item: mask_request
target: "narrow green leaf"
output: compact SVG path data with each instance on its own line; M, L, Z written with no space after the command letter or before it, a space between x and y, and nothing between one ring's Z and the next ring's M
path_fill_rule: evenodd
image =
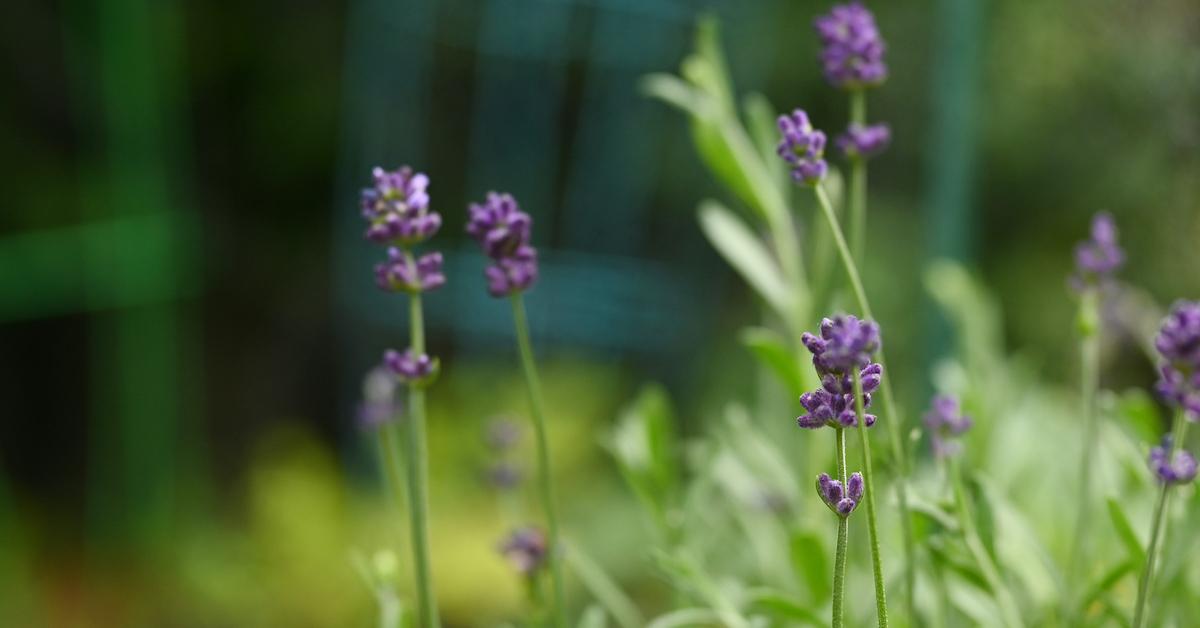
M676 610L658 617L649 623L647 628L683 628L714 627L721 626L721 618L716 612L702 608L688 608Z
M1117 565L1102 574L1087 590L1081 599L1079 606L1080 612L1086 614L1089 608L1108 592L1125 576L1135 572L1141 563L1131 559Z
M776 619L784 619L808 625L823 626L827 623L818 613L782 592L764 588L748 591L749 604L752 609L769 613Z
M770 329L759 327L750 327L742 330L739 335L740 340L762 364L770 369L793 396L797 396L805 392L804 376L795 357L789 348L785 339L778 333Z
M702 230L710 242L718 252L751 286L755 291L785 319L789 318L793 298L792 291L784 280L774 258L762 242L740 219L718 202L706 199L699 207L698 214Z
M1125 546L1129 559L1139 564L1143 563L1146 559L1146 553L1137 535L1118 501L1113 498L1107 498L1106 502L1109 516L1118 535Z
M602 608L596 605L591 605L583 613L578 624L578 628L606 628L607 624L606 620L606 616Z
M831 577L832 571L823 542L812 532L797 532L792 535L789 546L789 553L792 565L796 573L805 584L811 595L811 601L815 604L822 604L831 597Z

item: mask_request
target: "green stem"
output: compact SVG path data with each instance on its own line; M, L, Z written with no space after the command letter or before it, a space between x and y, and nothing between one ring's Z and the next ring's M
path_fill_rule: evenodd
M522 295L518 292L511 296L513 315L520 358L527 386L534 426L539 469L539 487L547 524L549 557L552 579L553 624L562 628L567 626L564 585L561 554L561 541L554 495L543 395L529 336L528 324Z
M885 585L881 559L880 545L877 530L874 494L876 487L873 482L871 453L864 413L861 375L858 368L853 368L853 379L857 430L861 446L863 462L864 495L866 499L869 535L879 628L887 628L888 618Z
M1085 538L1088 532L1090 518L1087 512L1091 499L1090 480L1092 453L1096 446L1098 433L1094 408L1099 376L1098 294L1091 288L1082 295L1078 320L1082 336L1080 347L1081 369L1081 406L1083 434L1081 440L1083 447L1080 459L1080 480L1075 530L1067 563L1068 570L1066 604L1071 605L1075 603L1074 596L1086 546ZM1071 617L1069 612L1064 618Z
M416 385L410 386L408 397L409 413L404 425L407 429L405 461L406 465L411 526L412 547L418 599L418 611L419 625L426 628L437 628L440 624L432 579L428 524L428 457L425 429L426 418L425 391ZM419 355L425 352L423 316L420 293L415 293L410 296L410 348L415 354ZM415 264L412 253L406 250L405 257L410 266Z
M884 352L881 348L877 356L885 374L881 385L884 420L888 428L889 439L896 470L896 489L900 512L901 529L905 559L905 595L908 614L912 620L914 610L913 601L915 585L915 563L913 541L907 496L907 480L908 474L906 450L901 435L902 420L893 396ZM819 183L814 188L815 194L832 234L859 306L865 318L874 319L859 273L828 197Z
M865 158L859 156L851 159L849 195L849 226L851 250L856 263L864 264L867 185L867 167ZM866 125L866 103L865 90L857 89L850 92L850 124Z
M848 517L843 517L839 515L835 561L832 610L832 628L842 628L844 620L843 612L847 559L848 531ZM847 467L844 429L839 426L836 430L836 456L838 477L843 487L847 487Z
M1139 580L1139 586L1132 628L1142 628L1146 619L1151 586L1152 588L1159 539L1164 532L1164 519L1169 500L1170 490L1173 484L1163 483L1153 518L1151 534L1147 551L1146 565ZM1185 439L1188 424L1186 420L1184 410L1179 410L1176 415L1172 432L1175 437L1172 448L1168 455L1168 461L1173 462Z
M965 543L993 592L1000 610L1003 623L1011 628L1019 628L1024 626L1016 602L1001 576L997 567L980 538L971 513L963 484L961 470L957 464L953 462L949 474L953 483L956 508Z

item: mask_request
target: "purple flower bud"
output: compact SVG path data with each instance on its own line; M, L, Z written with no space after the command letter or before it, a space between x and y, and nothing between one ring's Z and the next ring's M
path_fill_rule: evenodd
M1200 302L1181 301L1174 304L1155 339L1155 346L1164 361L1160 366L1160 378L1155 388L1166 401L1186 411L1187 419L1194 421L1200 418Z
M885 45L879 33L872 13L858 2L835 5L828 14L819 17L815 20L814 25L822 45L820 60L827 80L837 88L852 89L880 85L887 78L887 68L883 60Z
M1197 471L1197 463L1192 454L1182 449L1171 456L1173 446L1172 437L1168 434L1163 439L1160 445L1151 449L1148 460L1150 469L1158 478L1160 482L1167 484L1182 484L1190 482L1195 478Z
M880 335L878 325L869 321L861 321L853 315L838 315L831 319L827 318L822 321L820 329L822 344L806 343L806 347L814 354L813 362L819 373L833 373L841 375L856 367L862 369L870 366L872 354L880 348ZM872 369L868 372L860 372L860 376L881 374L881 366L879 371Z
M363 398L357 410L357 419L359 424L366 429L376 428L389 421L395 420L402 413L402 406L396 402L395 394L397 385L395 377L386 369L382 367L376 367L369 372L364 379L363 386Z
M950 395L937 395L932 399L930 408L923 417L924 424L931 433L931 438L934 454L939 457L947 457L956 455L961 451L961 447L956 438L968 430L973 424L972 419L962 413L958 400Z
M428 386L436 376L438 371L438 360L426 354L417 355L409 349L402 353L394 350L387 350L384 355L384 365L394 373L401 382L416 386Z
M832 479L828 474L822 473L817 477L816 486L818 494L829 509L844 518L854 510L863 496L864 488L863 480L860 473L855 472L849 478L845 488L840 481Z
M505 193L489 192L484 203L469 205L469 218L466 228L467 233L480 244L486 255L496 260L512 256L519 248L529 245L532 222L530 216L521 210L513 197Z
M1117 229L1113 217L1105 211L1094 215L1091 228L1091 238L1078 244L1075 249L1076 270L1069 280L1075 291L1082 291L1090 286L1101 285L1111 280L1113 274L1123 265L1125 258L1124 252L1117 243Z
M521 246L511 256L498 259L484 270L488 283L488 291L494 297L502 297L527 290L535 283L538 277L537 251L532 246Z
M797 109L790 115L779 116L777 123L782 136L777 148L777 154L792 166L792 177L796 182L807 185L812 185L823 179L827 171L827 166L823 158L823 153L827 139L824 133L813 128L804 110Z
M403 291L413 294L434 289L445 283L445 276L442 271L443 259L441 253L433 252L424 255L410 263L404 253L396 247L389 247L388 261L375 265L376 285L384 290L395 292Z
M888 145L891 139L890 127L886 124L879 124L867 126L856 124L851 124L844 133L837 138L836 144L841 152L848 158L867 158L881 153Z
M513 531L499 546L499 551L510 563L519 574L526 576L533 576L545 565L548 555L548 548L545 536L539 528L532 526L524 526Z
M365 234L365 238L378 243L392 243L404 246L410 246L433 236L441 226L441 215L429 210L428 177L422 173L414 173L411 168L405 166L393 171L386 171L378 166L372 170L374 185L361 191L361 204L362 214L369 224Z

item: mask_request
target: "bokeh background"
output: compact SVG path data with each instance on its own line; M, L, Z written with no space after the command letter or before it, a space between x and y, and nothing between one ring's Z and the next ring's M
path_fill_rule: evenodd
M494 496L479 479L488 462L482 435L489 416L524 412L507 308L484 293L481 258L461 235L466 204L493 189L512 192L534 217L545 277L529 297L535 340L543 358L568 522L632 593L652 606L663 591L640 560L631 503L603 449L603 433L642 381L661 381L676 400L684 431L697 431L726 398L752 388L750 361L732 332L757 312L751 295L700 236L693 209L703 196L722 196L696 157L682 116L639 92L641 75L678 68L700 14L716 14L738 89L764 92L778 110L803 105L827 129L845 124L845 102L820 79L810 21L827 4L807 1L544 0L159 2L148 0L12 0L0 10L4 95L0 102L0 501L0 624L10 626L367 626L374 611L347 555L393 545L396 507L378 487L370 442L353 421L362 375L405 336L404 300L375 291L370 270L378 249L362 242L356 195L373 165L410 164L432 175L433 205L447 221L433 244L447 256L449 283L427 299L430 343L446 370L431 399L435 566L447 618L457 625L482 625L513 612L520 588L493 549L506 524ZM891 123L895 144L873 164L868 279L912 415L926 391L929 367L950 345L950 333L922 288L921 270L932 258L960 259L992 288L1005 316L1006 342L1053 382L1072 380L1070 251L1098 208L1115 214L1130 258L1123 276L1161 304L1200 288L1200 6L1191 0L1155 2L922 0L872 4L889 45L890 81L871 95L870 118ZM1146 385L1154 375L1133 344L1109 352L1106 386Z

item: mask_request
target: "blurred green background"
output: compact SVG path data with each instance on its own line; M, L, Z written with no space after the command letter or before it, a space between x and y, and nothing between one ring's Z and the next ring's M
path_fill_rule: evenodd
M0 10L5 96L1 101L0 340L0 624L7 626L369 626L373 602L354 574L347 553L391 545L396 508L379 490L370 446L352 420L362 377L386 347L404 343L403 300L374 290L370 268L380 251L362 241L356 198L371 166L409 164L431 175L433 204L447 222L433 244L447 255L449 284L427 298L431 348L444 360L445 376L431 395L435 569L449 622L481 626L513 612L520 589L493 548L505 525L497 502L479 479L487 460L481 433L490 415L524 412L505 306L485 296L481 258L461 235L466 204L493 189L511 191L534 217L545 273L529 302L555 424L556 455L570 527L641 600L663 595L638 558L638 525L618 526L634 508L600 444L600 435L643 380L662 381L677 401L684 431L698 431L728 397L752 391L752 368L732 332L757 313L749 293L704 242L693 217L697 200L722 193L696 159L683 117L638 92L640 75L677 69L699 14L718 14L737 89L762 91L781 110L803 105L829 131L846 123L844 99L820 78L810 19L828 4L807 1L537 0L181 3L144 0L13 0ZM1074 378L1068 275L1072 243L1085 237L1089 215L1102 208L1115 214L1130 261L1122 275L1160 303L1199 294L1200 142L1200 6L1192 0L1156 2L923 0L872 5L889 46L890 81L871 95L870 118L891 123L895 144L873 164L868 280L912 417L927 392L929 368L951 345L951 334L922 288L921 268L938 256L963 260L993 290L1004 314L1006 343L1053 383ZM1136 344L1110 350L1105 386L1144 386L1154 375Z

